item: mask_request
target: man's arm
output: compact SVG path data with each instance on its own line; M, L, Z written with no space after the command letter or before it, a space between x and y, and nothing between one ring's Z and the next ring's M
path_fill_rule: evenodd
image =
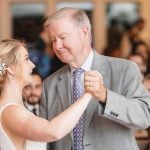
M145 89L141 82L141 78L140 73L138 68L135 64L131 63L123 74L123 78L121 88L119 93L113 91L104 86L102 80L99 75L99 83L98 80L98 73L95 74L95 77L92 77L93 83L92 81L92 86L87 86L85 86L86 91L88 91L92 93L100 103L100 105L102 104L104 109L101 115L116 122L121 124L130 128L139 129L147 128L150 124L150 96L146 90ZM91 77L89 74L85 76L89 78L85 82L86 85L89 84L86 82L91 82ZM106 93L105 99L100 99L105 95ZM120 80L119 78L118 81Z

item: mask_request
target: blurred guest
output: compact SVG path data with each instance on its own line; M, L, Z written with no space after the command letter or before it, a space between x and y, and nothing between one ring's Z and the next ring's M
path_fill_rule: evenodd
M143 41L143 38L141 36L141 32L143 31L144 27L145 24L144 19L140 18L132 24L127 26L126 30L123 35L121 40L120 47L121 50L125 58L127 58L130 54L132 50L138 42Z
M139 42L135 44L134 49L132 49L131 53L136 54L136 53L142 55L142 57L146 60L144 61L148 61L150 55L150 51L148 45L143 41L139 41Z
M150 51L149 47L145 42L141 41L139 42L135 45L134 50L133 48L131 53L134 54L139 54L144 58L146 66L145 74L146 74L150 73Z
M39 35L34 43L34 46L31 47L29 52L30 58L32 61L36 66L38 71L42 78L43 79L45 78L53 72L54 72L59 68L63 66L63 63L58 59L57 58L54 53L52 49L51 48L50 43L50 39L48 34L48 30L44 23L45 23L46 18L44 18L42 22L42 27L40 32Z
M144 78L143 83L147 90L150 92L150 74L147 74Z
M120 49L120 43L122 35L122 31L119 21L116 19L112 19L110 23L110 25L107 32L107 45L105 50L104 55L109 56L118 57L122 57L122 55Z
M42 79L40 75L38 73L34 72L32 75L32 80L30 84L24 87L23 91L23 95L26 103L25 103L28 110L35 114L35 115L39 115L39 103L41 99L42 87Z
M130 55L128 59L136 63L138 66L141 73L142 79L142 81L144 77L144 73L146 72L146 64L144 58L143 59L142 55L138 54L134 54Z
M29 48L29 52L30 58L32 61L36 66L39 73L42 77L43 78L47 77L50 73L51 67L51 58L52 58L54 54L53 55L53 51L51 51L49 42L50 40L48 34L47 27L44 26L44 23L46 18L44 18L41 26L41 30L38 37L37 37L36 41L35 41L33 46Z

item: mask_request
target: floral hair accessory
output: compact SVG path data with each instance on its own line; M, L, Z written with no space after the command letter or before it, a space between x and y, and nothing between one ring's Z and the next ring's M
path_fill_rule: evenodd
M2 62L1 58L0 61L0 76L4 75L6 71L6 67L7 68L4 62Z

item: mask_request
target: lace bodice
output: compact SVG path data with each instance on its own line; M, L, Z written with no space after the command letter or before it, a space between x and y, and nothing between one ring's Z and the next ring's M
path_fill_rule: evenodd
M16 150L16 149L12 142L8 136L5 132L3 128L2 129L1 120L1 116L2 112L7 106L12 105L18 105L16 104L8 104L4 106L0 106L0 150ZM46 150L46 143L42 142L36 142L30 141L26 141L26 145L25 148L26 146L25 150Z

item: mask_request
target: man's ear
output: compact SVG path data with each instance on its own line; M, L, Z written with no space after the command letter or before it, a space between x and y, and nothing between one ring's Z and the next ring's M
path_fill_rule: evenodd
M87 37L88 35L88 28L86 26L82 26L81 30L83 34L84 37Z

